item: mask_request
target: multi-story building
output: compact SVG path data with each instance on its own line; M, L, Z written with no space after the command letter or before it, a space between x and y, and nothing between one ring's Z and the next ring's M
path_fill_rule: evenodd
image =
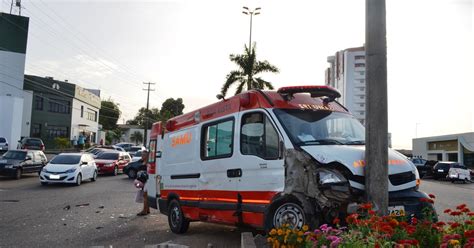
M348 108L351 113L363 124L365 125L365 102L366 98L365 79L365 51L364 47L355 47L336 52L335 56L329 56L326 60L330 63L330 67L325 70L325 84L337 89L342 95L339 101Z
M51 77L41 77L29 75L25 75L24 88L33 92L33 99L31 119L31 128L30 137L41 137L46 145L50 147L54 146L54 138L59 137L64 137L73 140L75 137L77 140L80 134L86 137L87 141L93 143L98 143L97 136L99 129L98 118L99 120L99 110L101 106L100 91L94 90L88 90L67 81L61 81L55 80Z

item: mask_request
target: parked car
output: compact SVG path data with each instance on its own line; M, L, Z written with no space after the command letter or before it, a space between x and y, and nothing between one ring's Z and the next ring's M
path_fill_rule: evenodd
M40 138L34 138L26 137L20 140L17 148L20 149L35 150L39 150L43 151L45 150L45 146L43 142Z
M9 146L8 147L8 142L6 138L2 137L0 137L0 152L7 151Z
M131 146L128 151L130 154L134 153L138 151L143 151L147 149L143 146Z
M0 175L10 176L16 179L20 179L23 173L27 173L40 172L42 168L46 165L47 161L46 157L42 151L20 150L8 150L0 159Z
M416 167L420 176L420 178L422 178L430 172L431 169L432 171L432 167L427 164L427 160L419 158L412 158L411 161Z
M135 162L141 159L142 153L143 151L141 150L139 151L137 151L132 154L132 162Z
M457 162L443 161L438 161L433 168L432 172L434 179L447 178L450 168L454 166L459 164Z
M124 167L123 172L131 179L136 179L137 173L142 170L145 171L147 170L147 166L143 164L143 160L141 158L138 160L134 161L130 163L126 166Z
M470 172L467 168L467 167L461 164L455 163L449 170L448 175L448 179L453 183L456 181L462 181L466 183L470 182L471 181L471 177Z
M93 157L89 154L85 153L61 153L53 158L41 171L40 176L40 181L42 185L46 185L50 183L61 183L74 184L77 186L81 185L82 181L90 179L92 181L96 181L97 175L97 167Z
M116 175L120 172L123 172L123 168L131 161L130 155L126 152L109 151L105 151L103 152L98 154L95 159L96 159L96 163L98 168L98 173L101 174L111 174L115 176Z
M129 150L132 146L136 146L135 145L134 143L123 142L121 142L114 145L122 148L126 151L130 151Z

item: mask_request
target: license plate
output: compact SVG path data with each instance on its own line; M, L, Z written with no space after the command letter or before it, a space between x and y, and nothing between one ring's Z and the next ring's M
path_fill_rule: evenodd
M392 216L405 216L405 210L404 206L390 206L388 207L389 215Z
M445 172L442 170L438 170L438 172Z
M50 175L50 179L60 179L60 176L58 175Z

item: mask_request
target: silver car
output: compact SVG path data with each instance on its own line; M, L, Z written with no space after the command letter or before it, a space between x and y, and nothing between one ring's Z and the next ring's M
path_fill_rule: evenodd
M6 138L2 137L0 137L0 152L7 151L8 149L8 142Z

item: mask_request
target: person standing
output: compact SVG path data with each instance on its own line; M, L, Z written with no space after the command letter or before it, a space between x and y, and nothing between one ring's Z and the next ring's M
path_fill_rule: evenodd
M134 183L136 187L140 189L141 190L137 193L140 195L141 193L141 197L137 197L137 199L142 197L143 201L143 210L136 215L141 216L149 214L150 212L148 201L148 197L146 188L145 186L148 179L148 175L146 171L139 171L137 174L137 178ZM143 151L142 153L141 160L146 169L148 158L148 151Z
M73 148L76 149L77 149L78 144L77 139L76 135L75 137L74 135L72 142Z
M80 150L82 150L84 148L85 138L82 133L79 135L78 141L78 145Z

